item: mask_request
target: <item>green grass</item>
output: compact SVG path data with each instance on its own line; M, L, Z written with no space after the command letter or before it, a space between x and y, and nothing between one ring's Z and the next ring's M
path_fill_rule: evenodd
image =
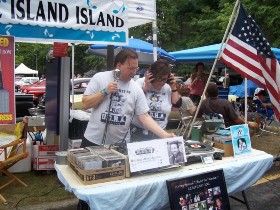
M0 191L1 195L7 200L8 204L3 206L3 203L0 203L0 209L10 209L18 207L25 206L47 202L57 201L71 198L75 198L75 195L65 190L64 186L60 182L58 179L55 171L33 171L25 173L16 173L15 175L29 186L25 187L18 183L14 182ZM4 184L11 179L4 175L0 175L0 185Z

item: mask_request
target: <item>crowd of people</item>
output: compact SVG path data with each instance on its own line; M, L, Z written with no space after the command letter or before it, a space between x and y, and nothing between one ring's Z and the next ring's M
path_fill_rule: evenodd
M129 49L119 51L115 58L114 65L115 69L110 71L100 72L93 76L85 92L82 100L84 109L91 109L91 115L82 143L82 147L93 145L110 144L114 144L118 142L128 142L149 140L159 138L166 138L175 136L175 133L169 133L165 130L168 120L169 113L173 110L180 110L183 116L194 116L197 110L197 120L203 120L203 117L209 113L217 113L222 115L225 123L225 127L245 123L244 118L237 114L232 104L227 100L218 98L218 87L216 83L211 82L207 85L207 76L205 72L205 67L203 63L197 63L194 72L190 77L190 90L188 95L184 94L178 87L174 75L171 71L171 66L167 61L160 59L151 64L144 76L134 81L133 79L138 68L138 56L136 52ZM249 128L258 128L259 124L256 122L248 122ZM202 98L203 91L206 86L205 98L201 103L199 110L196 109ZM224 87L229 85L229 75L227 74L224 80ZM259 106L267 104L261 101ZM116 79L116 71L119 74ZM260 91L259 96L264 93Z
M204 71L205 67L203 63L198 63L195 67L195 71L190 78L190 91L179 88L169 63L164 60L158 60L151 64L143 78L133 79L138 69L138 56L135 51L128 49L123 49L115 57L113 70L97 73L93 76L86 89L82 98L83 110L91 109L91 115L83 137L81 147L93 146L106 144L113 145L129 142L151 140L151 139L175 137L175 134L166 131L166 127L169 115L172 110L180 110L183 116L194 116L198 111L197 120L203 120L204 115L208 113L217 113L223 116L226 128L232 125L245 123L244 118L238 115L231 103L227 100L218 98L218 87L216 83L211 82L207 85L207 76ZM169 158L171 165L182 161L182 157L179 144L173 143L169 145L171 155ZM258 128L258 122L248 122L249 128ZM224 83L224 87L229 86L229 80L225 78ZM206 87L205 99L201 96ZM268 103L261 102L260 107ZM197 109L200 102L200 109Z

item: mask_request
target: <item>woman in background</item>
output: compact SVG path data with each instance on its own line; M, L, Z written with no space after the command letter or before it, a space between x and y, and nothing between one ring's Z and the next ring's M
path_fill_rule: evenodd
M190 97L195 105L197 106L199 104L201 97L206 85L208 79L206 74L204 73L204 69L205 67L203 63L200 62L196 64L195 69L196 72L191 75L191 81L190 85L191 89L190 93Z

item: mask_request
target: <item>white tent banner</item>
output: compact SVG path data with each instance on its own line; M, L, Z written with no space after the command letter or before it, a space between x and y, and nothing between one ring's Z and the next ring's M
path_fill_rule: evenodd
M22 62L15 70L15 74L29 74L38 75L38 71L36 70L31 69L23 64Z
M113 43L126 43L128 36L128 7L124 1L98 0L91 1L89 0L80 1L74 0L50 0L46 1L16 0L1 0L0 5L1 9L0 14L0 34L15 36L17 41L36 41L51 42L55 41L77 43Z
M128 7L128 28L129 28L145 24L156 20L156 0L140 0L142 1L136 0L123 0Z
M155 0L144 0L140 1L132 0L125 0L121 1L115 0L54 0L41 1L21 0L0 0L0 34L4 35L15 36L15 41L32 42L57 42L78 43L101 44L111 44L126 45L128 41L128 28L151 22L156 19L156 15Z

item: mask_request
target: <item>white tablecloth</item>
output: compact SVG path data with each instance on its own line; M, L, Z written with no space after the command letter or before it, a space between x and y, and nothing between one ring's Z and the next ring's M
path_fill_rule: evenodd
M169 207L169 201L166 180L171 179L184 177L219 169L223 169L227 187L228 194L232 195L248 188L261 178L266 171L272 166L273 160L273 156L262 151L257 150L253 150L252 154L248 156L223 158L223 160L215 160L213 164L206 164L198 163L185 166L178 169L174 169L167 171L150 174L135 176L116 181L90 185L83 185L75 176L70 168L66 165L55 165L58 177L65 186L68 191L72 192L80 199L85 201L90 205L91 209L98 210L114 209L131 210L137 209L141 210L146 209L163 209Z

